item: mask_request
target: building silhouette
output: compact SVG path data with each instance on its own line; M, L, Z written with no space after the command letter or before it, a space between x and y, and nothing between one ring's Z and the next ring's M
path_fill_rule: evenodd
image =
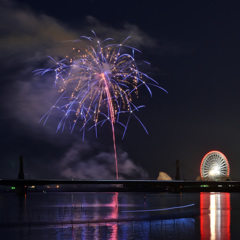
M175 180L180 180L180 173L179 164L179 160L176 160L176 171Z
M19 158L20 163L19 168L18 179L24 179L23 163L23 156L20 156L20 160Z

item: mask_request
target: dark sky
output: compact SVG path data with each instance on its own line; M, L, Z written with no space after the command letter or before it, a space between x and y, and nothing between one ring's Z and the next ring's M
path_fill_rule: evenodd
M77 132L70 133L67 129L62 133L55 133L57 125L50 121L44 126L38 123L40 119L57 100L57 91L53 87L52 75L34 76L33 70L49 66L48 56L58 59L63 58L66 48L63 41L77 39L82 35L91 36L93 29L101 40L112 36L118 43L131 35L130 44L142 51L139 59L151 62L151 68L146 73L156 80L168 93L152 87L153 95L152 99L147 92L141 92L140 100L148 107L141 110L138 115L148 130L148 136L136 119L131 120L125 139L121 139L122 129L116 129L117 148L119 161L119 173L121 178L147 178L156 179L159 171L164 171L174 178L176 169L175 164L176 160L180 160L180 173L182 179L195 180L200 174L199 169L202 158L208 151L218 150L225 154L230 164L230 175L233 180L240 180L240 96L239 92L240 82L240 17L239 13L240 5L235 1L97 1L32 1L28 0L14 1L0 0L0 42L0 67L1 71L0 106L1 114L0 118L1 146L0 178L13 178L17 176L19 164L19 155L24 155L24 168L27 178L73 178L77 179L92 178L115 178L111 126L107 125L100 129L96 140L93 132L88 132L83 143L81 134Z

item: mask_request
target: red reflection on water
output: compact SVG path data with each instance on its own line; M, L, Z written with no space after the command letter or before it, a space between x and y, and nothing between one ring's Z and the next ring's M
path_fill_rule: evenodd
M200 195L200 232L202 240L209 239L211 240L220 239L230 240L230 193L206 193L202 192Z
M113 194L112 200L109 206L111 206L112 210L111 214L109 216L110 219L118 219L118 192L117 192ZM110 239L115 240L119 239L118 238L118 223L112 223L109 225L111 228L111 230Z

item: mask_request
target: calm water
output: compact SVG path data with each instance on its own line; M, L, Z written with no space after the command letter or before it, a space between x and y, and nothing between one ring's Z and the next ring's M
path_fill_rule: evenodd
M136 239L140 240L155 239L239 239L240 227L238 220L240 216L240 193L194 193L174 194L164 193L158 194L128 193L29 193L24 196L18 196L13 193L0 193L0 239L29 240L51 239L68 240L79 239L84 240L89 239L110 239L115 240ZM182 213L193 211L196 212L197 209L199 213L196 217L191 214L187 217L175 219L158 219L170 214L182 211ZM195 206L182 209L165 209L174 207L187 205L195 203ZM143 211L143 210L161 209L161 211Z

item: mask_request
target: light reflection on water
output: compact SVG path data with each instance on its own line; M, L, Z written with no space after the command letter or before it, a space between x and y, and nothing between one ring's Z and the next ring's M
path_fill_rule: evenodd
M157 194L135 193L49 193L45 194L41 193L30 193L24 196L18 196L14 194L6 193L0 194L0 239L38 240L43 239L61 239L72 240L79 239L83 240L94 239L109 239L113 240L138 239L202 239L224 239L229 240L230 236L231 212L232 204L230 200L230 193L200 193L169 194L165 193ZM158 213L127 213L123 211L150 209L157 209L185 205L195 203L197 208L200 209L200 217L173 219L166 220L162 219L153 219ZM118 219L134 218L134 221L118 221ZM144 216L149 220L135 221ZM235 194L234 202L238 203L239 197ZM40 225L44 222L48 224ZM80 220L85 222L76 222Z
M230 193L217 193L214 192L210 193L200 193L200 205L201 209L200 222L201 238L202 240L207 239L213 240L218 239L230 240L230 228L231 210L230 197Z

